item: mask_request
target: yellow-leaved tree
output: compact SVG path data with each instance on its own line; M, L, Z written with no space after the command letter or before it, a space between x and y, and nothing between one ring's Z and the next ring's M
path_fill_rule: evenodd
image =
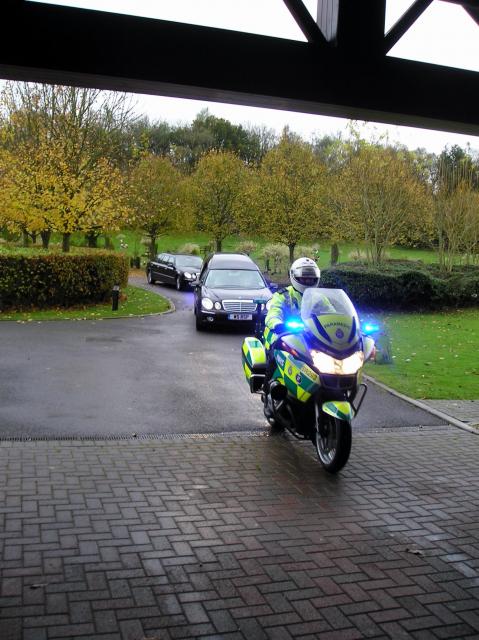
M114 166L108 158L100 157L82 167L72 162L70 154L73 145L66 151L62 141L50 141L48 151L51 186L46 200L52 216L52 225L54 230L63 234L63 251L68 251L70 237L76 230L91 234L97 232L118 230L129 221L129 208L127 202L126 180L120 170Z
M196 226L198 230L206 232L214 239L217 251L221 251L223 239L238 232L247 225L248 213L245 200L248 181L248 171L243 162L235 153L227 151L210 151L199 160L196 171L191 178L189 186L189 193Z
M328 222L328 215L323 203L325 184L325 173L324 166L314 155L311 146L285 131L278 145L266 154L261 165L257 197L258 209L261 213L263 231L267 237L276 242L288 245L290 262L293 262L295 248L300 240L310 240L323 234Z
M387 247L401 243L417 219L422 219L424 226L430 218L430 199L425 186L414 173L412 165L393 148L367 143L362 140L352 155L348 166L344 170L341 177L342 193L344 203L342 224L347 226L349 236L365 243L368 261L377 265L383 260Z
M149 255L152 260L157 252L156 242L158 237L176 226L178 213L181 209L183 197L182 176L168 158L156 156L152 154L143 154L133 167L130 175L129 186L129 201L132 212L132 221L135 226L143 231L149 237Z
M69 251L71 233L78 231L93 235L103 231L119 229L128 219L124 188L125 182L120 171L115 165L117 137L113 134L119 131L129 119L130 109L124 94L111 94L93 89L25 83L7 83L0 97L4 115L4 125L8 132L8 148L13 157L12 183L13 223L25 224L28 231L41 231L45 240L52 231L61 232L63 239L63 251Z
M457 259L464 258L466 263L477 262L479 251L479 192L477 188L478 176L477 170L467 156L462 161L452 164L443 153L438 162L437 181L434 197L434 214L438 244L438 258L442 270L451 271Z

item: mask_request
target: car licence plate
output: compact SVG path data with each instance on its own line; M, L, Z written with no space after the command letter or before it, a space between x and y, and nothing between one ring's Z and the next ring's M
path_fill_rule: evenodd
M252 320L252 314L244 314L238 313L240 314L228 314L228 319L233 320L238 320L245 321Z

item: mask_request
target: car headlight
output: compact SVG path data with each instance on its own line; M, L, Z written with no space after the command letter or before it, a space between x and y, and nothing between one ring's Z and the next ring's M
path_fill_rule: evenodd
M270 308L272 303L272 300L271 299L267 301L265 307L268 312Z
M220 302L215 302L214 304L214 308L217 310L221 310L222 306Z
M184 277L187 279L193 279L194 276L190 273L188 272L184 272Z
M314 366L322 374L351 375L357 373L364 363L364 354L362 351L358 351L347 358L343 359L337 359L322 352L313 350L312 349L311 354Z
M201 303L203 308L207 310L212 310L213 308L213 303L211 299L207 298L202 298L202 299Z

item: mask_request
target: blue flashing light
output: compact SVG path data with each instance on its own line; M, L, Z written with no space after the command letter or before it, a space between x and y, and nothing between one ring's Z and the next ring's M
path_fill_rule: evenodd
M304 326L303 322L295 320L288 320L290 321L286 321L285 326L289 329L293 330L294 331L298 331L304 328Z
M368 323L364 325L363 325L362 329L364 334L369 334L377 332L380 330L380 326L377 324Z

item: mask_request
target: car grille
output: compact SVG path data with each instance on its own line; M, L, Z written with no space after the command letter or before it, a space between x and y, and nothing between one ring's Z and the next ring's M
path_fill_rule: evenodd
M251 300L223 300L223 306L225 310L229 312L240 313L252 313L256 311L256 304Z

